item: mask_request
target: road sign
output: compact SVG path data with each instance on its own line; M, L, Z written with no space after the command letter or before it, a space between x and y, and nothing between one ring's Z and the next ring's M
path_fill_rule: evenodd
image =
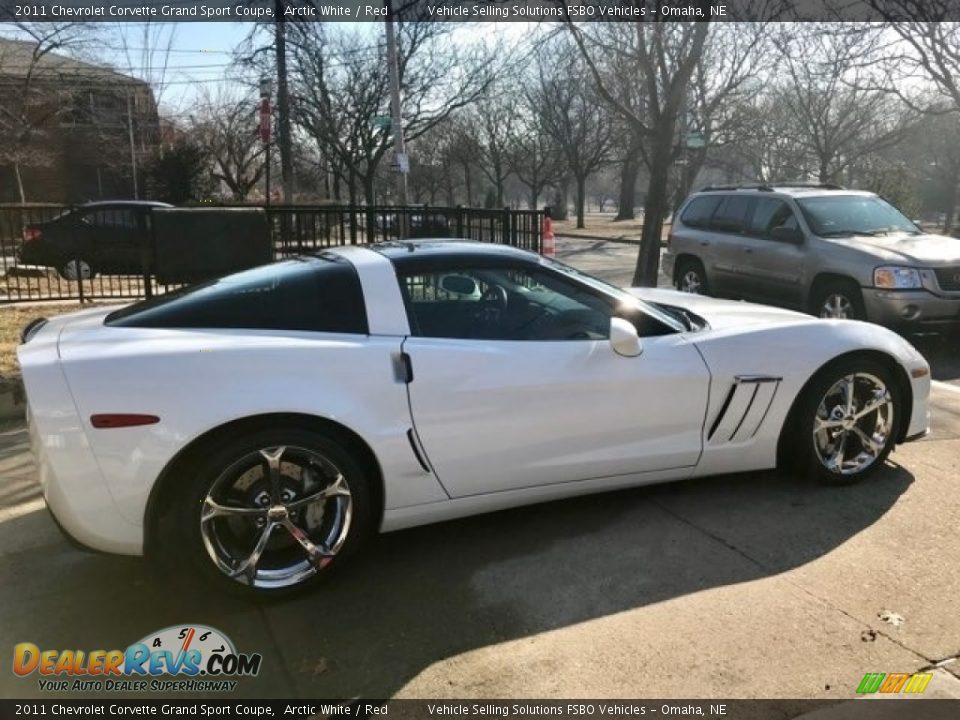
M379 129L388 130L392 127L392 119L390 115L376 115L370 118L370 124L374 127Z
M271 126L271 109L269 99L265 97L261 100L260 109L260 119L259 132L261 141L265 144L270 142Z
M686 144L688 148L701 148L705 146L705 138L702 132L689 132L687 135Z

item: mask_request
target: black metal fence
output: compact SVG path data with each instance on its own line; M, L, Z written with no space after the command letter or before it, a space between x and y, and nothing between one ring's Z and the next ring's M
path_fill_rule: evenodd
M152 214L159 206L131 203L108 203L79 206L45 205L0 206L0 303L57 300L132 299L163 293L178 285L158 283L155 275L157 243ZM273 258L312 253L331 247L371 243L408 238L457 238L512 245L537 253L542 251L543 211L416 206L355 206L333 205L291 206L265 206Z

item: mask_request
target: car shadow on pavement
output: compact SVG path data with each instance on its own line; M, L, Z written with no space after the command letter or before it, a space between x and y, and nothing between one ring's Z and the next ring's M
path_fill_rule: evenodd
M724 476L583 497L387 534L373 538L353 565L325 586L282 602L255 603L196 587L175 577L157 578L139 560L77 552L55 540L3 557L5 582L0 587L3 648L25 640L50 648L121 648L164 626L192 623L208 624L227 633L240 651L264 654L261 676L243 681L236 696L283 697L390 697L436 663L460 654L698 592L775 575L817 559L875 523L894 505L914 479L908 471L889 463L871 481L851 487L826 487L771 472ZM37 695L36 683L3 674L0 690L7 697ZM466 685L446 688L449 695L483 695L483 689ZM9 520L34 533L39 513Z

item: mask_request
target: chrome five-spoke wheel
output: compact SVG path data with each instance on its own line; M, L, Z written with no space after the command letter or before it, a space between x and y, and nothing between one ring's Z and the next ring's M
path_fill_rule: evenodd
M154 546L158 559L170 569L182 570L186 560L194 575L242 595L283 596L322 581L339 571L374 530L373 494L377 489L374 463L363 446L335 428L278 426L266 427L248 422L247 427L231 428L215 434L188 451L170 475L169 504L156 506Z
M876 462L889 444L894 426L894 408L892 396L886 385L880 378L868 373L854 373L836 381L824 395L817 410L814 426L814 445L819 461L828 471L844 475L860 473Z
M806 428L801 438L789 432L781 441L781 448L787 452L783 459L791 458L790 448L796 448L793 458L822 481L831 484L848 484L859 481L879 469L897 441L901 424L906 421L903 409L903 394L893 369L870 358L852 358L835 361L819 372L804 391L798 417L806 419L795 429Z
M849 298L842 294L838 293L833 293L826 296L820 308L820 317L832 319L855 319L857 316L853 305Z
M213 483L203 502L200 519L201 536L209 558L221 572L230 578L255 587L280 588L299 584L329 564L341 549L350 531L352 512L352 495L344 475L334 462L316 451L294 446L275 446L247 453L225 469Z

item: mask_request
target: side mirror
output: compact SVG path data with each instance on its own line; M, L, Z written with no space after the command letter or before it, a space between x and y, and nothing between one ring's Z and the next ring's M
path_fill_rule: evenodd
M781 226L772 229L771 234L771 240L799 245L803 243L804 237L802 231L798 228L793 228Z
M617 317L612 317L610 323L609 343L614 352L622 356L629 357L639 356L642 352L642 344L637 332L636 327L630 321Z

